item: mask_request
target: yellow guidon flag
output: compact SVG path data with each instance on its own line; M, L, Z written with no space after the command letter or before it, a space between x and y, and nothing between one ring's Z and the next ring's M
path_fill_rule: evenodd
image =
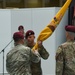
M67 0L65 3L57 13L55 16L47 26L42 30L37 39L37 41L34 47L31 49L34 50L38 49L38 43L37 42L39 41L43 41L47 39L47 38L51 36L57 26L57 24L58 26L60 22L65 13L69 6L72 0Z

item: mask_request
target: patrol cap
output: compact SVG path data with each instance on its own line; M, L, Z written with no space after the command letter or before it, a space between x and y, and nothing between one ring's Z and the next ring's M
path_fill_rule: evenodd
M25 35L26 40L28 37L28 36L36 34L33 32L35 31L29 30L28 30Z
M75 34L75 26L71 25L67 25L66 27L65 25L65 30L70 32L74 32Z
M21 25L18 27L18 30L23 29L25 28Z
M13 35L14 42L15 41L17 41L19 39L24 39L24 35L20 32L15 32Z

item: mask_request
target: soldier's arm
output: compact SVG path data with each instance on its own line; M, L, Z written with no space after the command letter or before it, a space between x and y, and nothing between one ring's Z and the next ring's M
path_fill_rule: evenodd
M34 50L34 52L32 49L30 54L31 54L30 58L31 56L31 61L37 63L39 62L41 58L40 57L40 53L39 55L38 50Z
M46 49L45 49L43 45L41 45L38 50L38 51L40 55L43 59L48 59L49 55L49 54Z
M56 54L56 75L63 75L64 65L64 55L63 57L64 53L63 55L63 50L61 46L57 49Z

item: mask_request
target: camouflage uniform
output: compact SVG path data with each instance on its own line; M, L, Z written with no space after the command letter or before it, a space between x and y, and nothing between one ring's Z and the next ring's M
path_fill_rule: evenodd
M42 75L41 63L41 59L38 63L31 62L31 67L32 75ZM41 46L38 50L40 55L43 59L47 59L49 56L49 54L43 46ZM29 47L32 48L34 47Z
M75 75L75 42L73 41L67 41L67 42L63 44L60 46L59 47L57 50L56 55L56 75Z
M31 72L30 65L31 60L32 61L36 63L39 62L40 58L38 52L36 55L33 51L32 52L30 48L26 47L21 44L19 44L12 49L12 50L7 53L6 63L6 67L9 74L12 75L32 75Z

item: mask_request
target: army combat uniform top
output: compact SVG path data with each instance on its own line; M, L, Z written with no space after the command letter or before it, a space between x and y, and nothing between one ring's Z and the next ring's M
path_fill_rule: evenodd
M41 59L38 63L34 63L32 60L31 65L31 67L32 75L42 75L41 63ZM40 53L41 58L46 59L44 60L48 59L49 55L49 54L43 46L43 45L38 49L39 55ZM29 47L32 48L34 47Z
M67 41L67 42L63 44L60 46L59 47L56 52L56 75L75 75L75 42L73 41Z
M20 45L15 46L12 50L7 53L6 62L6 66L7 72L11 75L32 75L31 72L30 65L31 61L35 62L35 63L39 62L40 58L38 53L36 54L29 48L22 45L23 44L18 44Z

